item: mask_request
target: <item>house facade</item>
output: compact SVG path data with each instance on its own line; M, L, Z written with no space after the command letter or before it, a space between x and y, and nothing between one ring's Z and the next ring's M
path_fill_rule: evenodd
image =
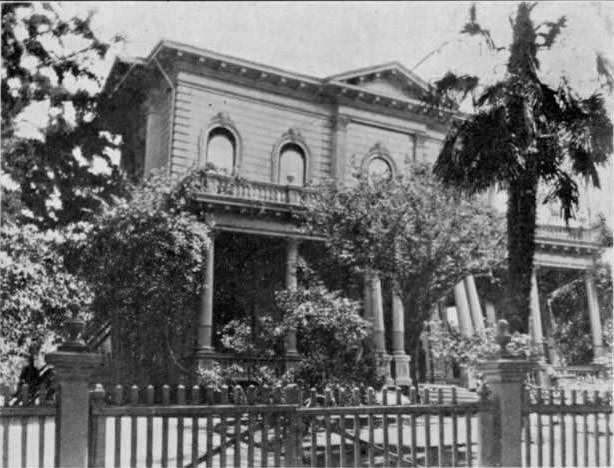
M453 113L427 109L420 100L427 88L427 83L398 63L389 63L322 78L311 77L169 41L161 41L146 58L116 61L104 88L114 99L113 120L126 145L121 163L134 180L144 177L157 168L179 179L196 168L216 167L217 171L205 174L201 189L193 195L206 212L215 236L207 256L206 276L198 322L197 359L204 365L222 357L214 348L216 265L216 254L228 234L250 236L281 246L284 287L297 288L297 260L303 247L319 240L302 232L292 215L310 194L308 185L329 179L351 183L353 171L399 174L412 162L435 162ZM410 359L405 350L403 305L399 297L383 298L381 280L374 274L364 280L364 313L375 325L375 339L387 377L401 385L410 383ZM544 267L590 270L599 247L596 231L580 227L567 229L559 223L539 226L537 264ZM473 277L469 277L454 288L456 319L464 334L495 320L496 313L492 305L480 299ZM587 274L590 313L596 348L602 344L593 280ZM534 299L533 332L538 341L543 338L538 298ZM290 364L296 357L296 336L289 335L286 341L286 355ZM433 314L446 318L445 308L438 308ZM239 184L229 182L237 175L243 182Z

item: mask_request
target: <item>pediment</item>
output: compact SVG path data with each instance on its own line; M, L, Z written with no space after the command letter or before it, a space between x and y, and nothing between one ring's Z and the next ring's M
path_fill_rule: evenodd
M367 91L399 99L420 99L428 88L428 84L415 74L402 65L397 62L391 63L350 71L328 77L326 81L333 81L365 89Z

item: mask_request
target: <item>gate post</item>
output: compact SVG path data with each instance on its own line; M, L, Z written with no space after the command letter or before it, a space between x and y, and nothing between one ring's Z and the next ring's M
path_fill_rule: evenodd
M489 415L483 413L480 418L479 442L480 466L522 467L521 446L523 400L525 379L528 372L536 366L534 362L512 357L506 350L506 346L510 341L507 322L501 319L498 323L498 333L497 340L501 348L499 359L481 362L478 366L478 370L482 373L484 382L492 393L495 406L495 411Z
M58 466L69 468L86 467L88 463L89 407L89 380L94 370L103 361L98 353L89 353L81 337L84 323L78 320L68 321L69 340L58 348L58 351L47 354L46 361L54 367L58 385L56 428L56 457Z
M300 455L302 450L301 437L300 433L301 429L298 416L296 410L300 404L300 390L296 384L288 384L284 390L284 403L295 405L295 407L287 413L287 431L285 435L284 450L284 466L289 467L301 466Z

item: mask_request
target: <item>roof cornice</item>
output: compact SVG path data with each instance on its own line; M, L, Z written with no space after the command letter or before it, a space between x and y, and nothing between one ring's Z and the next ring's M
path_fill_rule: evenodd
M286 93L301 91L330 98L341 99L347 102L355 102L375 108L409 112L442 121L454 116L462 118L462 114L456 111L441 108L433 109L420 100L389 95L380 91L364 88L341 81L356 76L394 70L401 73L420 86L429 86L397 61L351 71L322 79L270 66L173 41L161 40L145 59L134 60L130 68L118 82L113 91L114 93L138 65L146 67L156 59L161 59L164 54L171 53L178 57L192 56L195 61L212 68L218 72L220 71L265 82L269 85L277 86Z

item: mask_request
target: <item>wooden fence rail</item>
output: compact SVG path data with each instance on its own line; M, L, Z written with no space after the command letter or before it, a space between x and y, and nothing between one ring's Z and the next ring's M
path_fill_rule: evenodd
M171 388L165 385L161 392L165 404L153 405L155 388L147 387L141 400L137 387L131 387L130 398L126 399L122 388L116 386L109 398L100 386L92 394L92 412L93 428L90 441L90 463L94 466L268 466L418 466L470 466L475 462L477 442L475 419L480 411L493 411L491 402L457 403L454 391L451 404L443 404L443 389L431 398L426 388L424 404L417 404L417 389L411 389L408 402L399 389L383 390L379 404L374 389L367 389L365 402L359 390L329 389L319 396L315 390L303 392L295 386L274 389L236 388L230 391L192 387L188 404L185 400L185 388L180 386L175 389L176 403L170 404ZM219 399L228 400L231 394L234 404L218 404Z
M3 395L0 410L0 468L23 467L36 467L40 468L56 466L57 462L55 458L56 449L55 444L56 439L55 426L56 407L53 402L41 401L31 395L28 385L22 385L19 398L12 395ZM8 406L15 403L15 400L19 401L19 406Z
M611 466L612 462L611 454L612 440L611 416L612 412L612 393L595 391L590 394L586 391L580 393L575 390L570 391L547 389L538 389L534 391L527 391L525 398L526 402L523 409L523 438L524 466Z

